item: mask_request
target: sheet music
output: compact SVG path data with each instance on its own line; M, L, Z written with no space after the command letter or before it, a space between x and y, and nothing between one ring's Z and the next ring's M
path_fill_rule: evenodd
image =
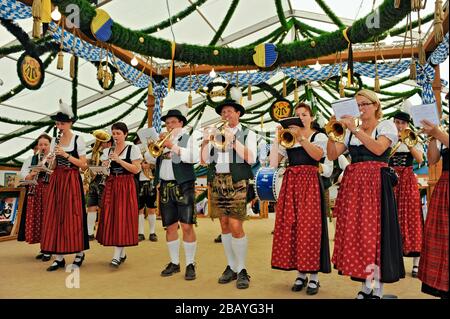
M421 122L421 121L425 119L436 125L439 125L440 123L439 117L436 104L432 103L433 104L425 104L421 105L411 106L410 111L411 116L413 120L414 126L418 127L422 127L423 126Z
M332 108L337 120L339 120L345 115L349 115L355 117L359 117L360 115L358 104L357 105L356 99L346 99L342 100L338 100L331 103Z
M108 175L108 171L107 167L103 166L89 166L89 168L93 173L98 174Z
M152 140L155 141L159 140L159 135L153 127L149 127L151 128L143 128L137 131L137 134L143 145L144 144L145 144Z

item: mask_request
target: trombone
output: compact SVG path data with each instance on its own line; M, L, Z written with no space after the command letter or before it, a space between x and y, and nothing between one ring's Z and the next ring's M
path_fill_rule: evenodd
M152 157L156 158L162 155L163 149L163 145L168 138L172 135L173 129L171 129L171 130L167 132L165 136L161 139L157 141L151 141L148 145L148 150Z

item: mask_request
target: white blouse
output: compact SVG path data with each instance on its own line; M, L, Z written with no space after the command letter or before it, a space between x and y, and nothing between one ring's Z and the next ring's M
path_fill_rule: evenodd
M398 140L398 132L397 128L394 123L390 120L384 120L380 122L372 132L371 137L375 139L377 132L379 136L384 136L388 138L391 142L390 146L394 146ZM345 142L345 146L350 145L348 144L357 146L362 145L361 141L353 133L350 143L349 142L351 131L346 129Z
M326 135L325 134L320 132L321 133L316 134L316 135L312 144L317 146L322 149L324 153L323 156L326 156L327 147L327 143L328 139ZM283 157L287 157L287 152L286 150L283 146L279 145L279 151L278 149L279 154L283 156ZM300 143L296 142L293 147L294 148L298 147L302 147ZM314 134L314 133L309 136L308 140L311 142L311 139Z
M80 136L78 134L77 145L77 151L79 156L85 156L86 154L86 147L84 139ZM75 137L77 136L77 135L73 134L69 144L68 146L62 146L63 150L68 153L74 150ZM53 138L51 144L50 149L53 151L55 147L55 139L57 138Z
M127 147L131 147L130 156L131 161L137 160L141 160L143 159L142 155L138 146L133 144L130 142L125 142L126 146L127 145L119 156L120 159L125 159L128 152L128 151ZM103 154L102 158L108 159L109 152L110 148L107 148L103 150Z

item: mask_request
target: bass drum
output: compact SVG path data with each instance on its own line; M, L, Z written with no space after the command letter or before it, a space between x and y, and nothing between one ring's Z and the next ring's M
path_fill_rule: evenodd
M275 169L270 167L261 167L257 172L255 176L255 181L254 186L256 195L260 201L269 201L276 202L281 189L282 181L285 170L285 168L279 168Z

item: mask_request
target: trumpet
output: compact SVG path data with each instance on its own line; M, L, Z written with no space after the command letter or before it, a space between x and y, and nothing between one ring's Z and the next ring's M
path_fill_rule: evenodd
M213 146L218 149L222 151L224 151L227 147L230 141L227 141L225 134L225 130L228 125L229 125L228 120L222 120L222 119L214 123L212 128L219 130L218 134L211 134L210 136L210 140ZM216 125L221 124L218 126Z
M171 137L173 130L172 128L163 138L155 142L156 141L151 141L148 145L148 150L151 155L155 158L156 158L162 155L163 149L163 145L168 138Z
M292 129L281 129L278 134L278 140L280 145L287 149L290 148L291 148L295 145L296 141L296 137Z
M419 133L420 135L423 131L422 129L416 132L408 128L406 128L400 132L399 140L396 144L392 149L389 157L392 157L396 152L402 143L404 143L408 148L412 148L413 147L418 143L420 142L419 137Z
M334 141L336 142L343 143L344 141L345 136L346 132L346 126L344 123L340 122L335 119L328 121L328 123L324 126L327 135Z

